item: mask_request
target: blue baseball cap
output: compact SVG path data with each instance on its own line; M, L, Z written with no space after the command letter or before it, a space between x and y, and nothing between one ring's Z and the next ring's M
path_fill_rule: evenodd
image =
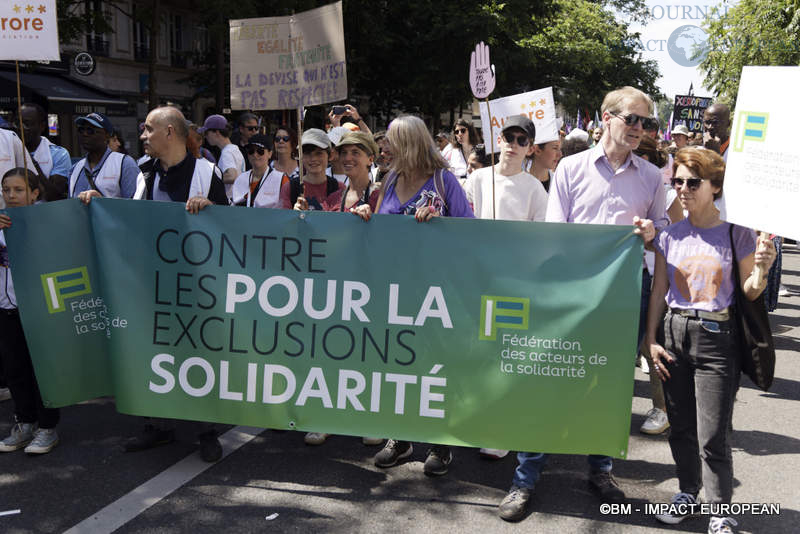
M76 118L74 124L79 125L82 123L87 123L91 125L104 130L109 134L113 133L114 129L113 125L109 118L103 114L95 112Z

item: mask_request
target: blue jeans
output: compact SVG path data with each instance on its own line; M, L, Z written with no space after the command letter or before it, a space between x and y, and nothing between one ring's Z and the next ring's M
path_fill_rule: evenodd
M526 452L521 452L517 454L518 464L512 481L513 485L523 488L533 489L540 476L542 470L546 462L548 455L544 453ZM592 472L610 472L612 469L612 458L608 456L596 455L587 455L587 461Z

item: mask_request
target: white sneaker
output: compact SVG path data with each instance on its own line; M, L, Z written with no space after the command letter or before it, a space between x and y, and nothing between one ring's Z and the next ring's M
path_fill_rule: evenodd
M644 355L640 356L640 367L643 373L645 374L649 374L650 370L647 358Z
M321 445L326 441L330 434L324 433L310 432L305 435L304 442L308 445Z
M782 297L786 297L790 295L790 291L788 289L784 284L780 284L779 287L778 295Z
M11 394L9 388L5 387L6 388L0 388L0 402L12 399Z
M658 408L653 408L648 411L646 419L640 428L640 432L647 434L654 435L661 434L669 428L670 424L666 412Z
M26 454L45 454L51 451L59 442L59 438L55 428L45 429L41 428L35 431L33 440L30 443L25 449Z
M479 452L482 457L489 459L501 459L505 457L509 452L508 450L504 450L487 448L481 448Z
M739 525L733 518L712 516L710 519L707 534L734 534L733 526L734 527Z
M366 437L362 437L362 443L365 445L370 446L379 445L383 443L384 439L382 438Z
M12 428L10 435L0 442L0 452L10 452L15 451L24 447L33 440L37 425L34 423L16 423Z

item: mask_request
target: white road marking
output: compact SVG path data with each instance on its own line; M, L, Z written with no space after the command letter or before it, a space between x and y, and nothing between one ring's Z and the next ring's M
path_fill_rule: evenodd
M86 519L66 531L65 534L102 533L110 533L118 529L167 496L215 464L205 462L194 452L188 456ZM262 432L264 428L237 426L219 437L223 450L223 455L220 461L250 441Z

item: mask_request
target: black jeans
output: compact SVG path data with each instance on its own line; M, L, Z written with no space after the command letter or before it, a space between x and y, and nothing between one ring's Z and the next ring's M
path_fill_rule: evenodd
M19 315L16 310L2 310L0 312L0 359L5 370L7 383L13 398L17 420L22 423L39 423L40 428L53 428L59 423L59 409L45 408L43 405L32 363Z
M697 495L705 484L706 500L711 503L730 503L733 491L733 473L731 443L733 404L739 381L740 372L734 321L710 321L676 315L668 310L663 323L663 347L676 361L666 365L671 377L664 383L667 411L671 427L669 442L675 464L681 492Z

